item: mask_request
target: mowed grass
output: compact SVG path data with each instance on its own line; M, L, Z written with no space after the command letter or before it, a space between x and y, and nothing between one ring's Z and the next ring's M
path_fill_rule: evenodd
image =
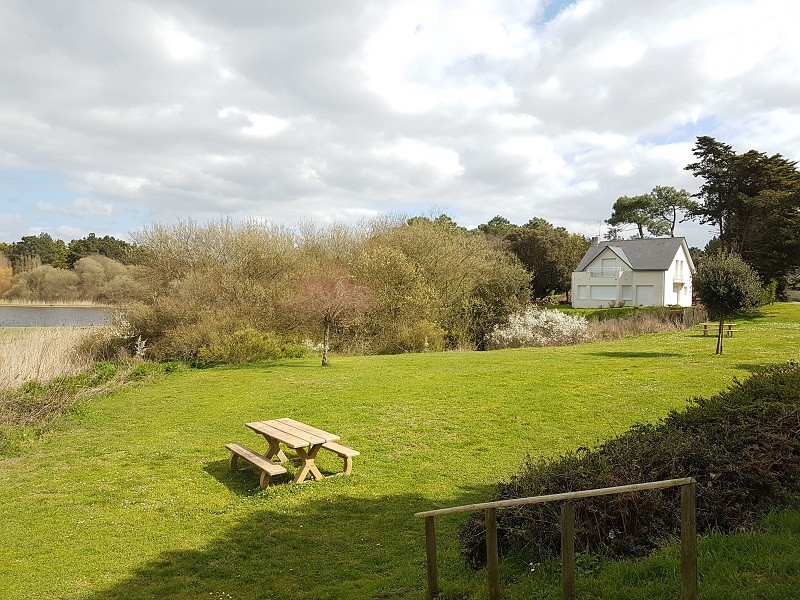
M726 340L725 355L713 355L715 339L694 331L651 335L564 348L362 357L334 357L326 370L313 358L268 365L181 372L85 403L63 420L58 429L30 446L22 456L0 460L0 509L3 519L0 553L0 596L9 598L130 599L160 598L313 599L424 598L425 589L423 524L413 512L486 500L498 479L510 477L527 454L550 455L605 439L637 421L653 421L691 397L710 394L772 363L798 357L800 342L800 304L784 304L766 308L759 316L740 320L736 338ZM340 434L343 443L361 451L350 478L333 478L300 486L281 481L261 492L256 472L246 467L228 473L225 443L236 441L263 450L265 442L243 426L246 421L288 416ZM466 516L437 519L440 579L447 598L485 598L485 574L471 572L458 554L457 529ZM630 589L630 597L677 597L677 553L671 546L656 568L639 562L615 590ZM557 576L534 572L510 559L503 566L511 597L557 597ZM701 549L701 587L717 562ZM341 467L338 457L321 452L319 463L329 474ZM720 595L737 590L736 571L728 569ZM595 578L581 582L588 594L608 573L605 566ZM770 574L759 573L759 586L771 584Z

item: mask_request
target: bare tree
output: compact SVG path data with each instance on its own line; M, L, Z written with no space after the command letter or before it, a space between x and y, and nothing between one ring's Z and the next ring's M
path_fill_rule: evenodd
M291 302L300 317L304 317L310 322L322 323L323 343L322 366L327 366L331 332L333 326L364 314L372 304L372 294L369 288L355 283L346 269L338 268L331 271L310 276L299 281Z

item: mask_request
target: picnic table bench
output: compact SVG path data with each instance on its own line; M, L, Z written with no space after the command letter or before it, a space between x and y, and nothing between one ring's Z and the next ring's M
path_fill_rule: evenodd
M231 471L235 471L237 467L238 458L243 458L261 470L260 483L260 488L265 489L269 484L269 480L270 476L279 475L287 473L286 468L265 458L254 451L240 444L231 443L226 445L226 448L232 452L229 461L229 467Z
M717 323L706 323L699 323L698 326L702 328L704 336L708 336L709 330L714 331L718 330L719 324ZM723 324L723 330L728 337L733 337L733 335L737 330L735 324L727 323L729 324Z
M246 427L263 436L268 444L268 449L263 456L239 444L227 444L226 448L232 452L229 464L231 470L235 470L238 458L243 458L261 470L261 488L267 487L270 475L277 475L288 472L281 464L289 460L281 446L294 450L302 466L294 478L295 483L303 483L309 475L318 480L325 478L316 465L315 461L318 451L323 448L336 454L345 460L342 475L350 475L352 468L352 458L360 454L357 450L338 444L339 436L289 418L245 423Z

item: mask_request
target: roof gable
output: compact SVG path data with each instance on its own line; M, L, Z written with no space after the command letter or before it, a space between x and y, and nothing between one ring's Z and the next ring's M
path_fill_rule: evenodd
M604 250L608 249L612 251L634 270L665 271L669 269L676 255L681 247L685 247L685 238L658 238L605 241L589 248L575 271L584 271Z

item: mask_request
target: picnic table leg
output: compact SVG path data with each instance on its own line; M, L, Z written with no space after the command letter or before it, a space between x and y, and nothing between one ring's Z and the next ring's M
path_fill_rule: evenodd
M297 448L296 450L298 455L302 461L302 466L295 478L295 483L301 483L305 480L309 473L313 475L317 480L322 480L326 477L320 472L315 463L315 458L322 444L314 444L307 450L304 448Z
M279 462L283 463L288 461L288 459L284 452L280 448L278 440L264 436L269 445L269 449L264 457L269 460L276 456L278 457Z

